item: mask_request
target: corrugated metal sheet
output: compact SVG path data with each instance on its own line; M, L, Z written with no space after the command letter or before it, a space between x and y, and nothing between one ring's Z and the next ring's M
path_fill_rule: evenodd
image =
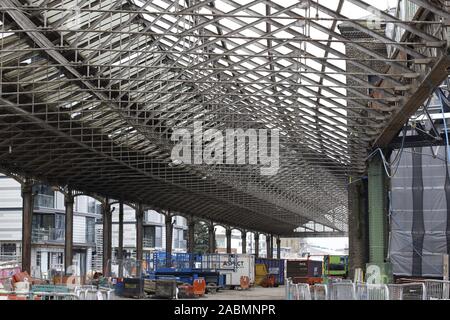
M20 184L13 179L1 177L0 182L0 203L2 208L16 208L22 206L21 189Z
M0 209L0 240L4 240L9 241L14 240L21 241L22 237L22 213L21 208L16 210L10 210Z
M74 243L85 243L86 241L86 217L82 216L74 216L73 223L73 239Z

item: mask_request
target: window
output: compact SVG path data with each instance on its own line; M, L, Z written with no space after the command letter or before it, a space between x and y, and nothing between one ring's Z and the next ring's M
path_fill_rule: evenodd
M16 244L14 243L3 243L1 246L1 251L0 256L15 256L16 254Z
M162 248L162 227L155 227L155 247L158 248Z
M53 191L52 187L45 185L40 184L38 185L33 186L33 191L39 194L52 196L54 195L54 191Z
M37 194L34 198L34 206L37 207L54 208L55 202L54 192L52 188L50 186L44 185L35 185L33 188L33 192L37 193Z
M63 241L65 232L65 216L62 214L39 214L33 214L32 225L32 231L33 241Z
M95 218L87 217L86 218L86 243L95 243Z
M162 246L162 227L158 226L145 226L144 229L144 247L155 248L161 248Z
M62 253L57 253L57 260L59 265L63 265L64 261L64 254Z
M32 220L33 225L33 229L47 229L54 228L55 226L55 221L54 214L34 214Z
M178 229L173 229L173 245L174 249L179 249L180 247L180 245L179 245L181 238L180 240L180 235L179 231L181 231Z
M185 249L187 245L187 233L182 229L175 229L173 230L174 234L174 243L173 245L175 249Z
M92 213L93 214L97 213L97 204L95 200L91 198L87 198L87 203L88 213Z
M145 226L144 229L144 247L147 247L154 248L155 246L156 239L155 234L156 229L155 226Z
M55 225L54 240L62 240L63 242L65 235L65 215L60 214L56 214L55 217Z
M41 251L37 251L36 254L36 266L41 266Z

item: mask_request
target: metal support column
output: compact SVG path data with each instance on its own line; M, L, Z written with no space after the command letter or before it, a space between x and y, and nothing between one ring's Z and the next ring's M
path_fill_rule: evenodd
M383 263L384 261L386 245L386 222L387 218L386 203L387 201L386 182L385 178L386 174L381 157L377 154L369 163L368 172L369 212L369 245L370 263Z
M171 262L172 249L173 233L173 226L172 217L170 213L170 211L169 210L165 216L166 239L166 266L170 268Z
M259 256L259 241L260 235L257 231L255 234L254 232L255 246L255 257L258 258Z
M367 210L368 200L367 179L359 179L355 181L350 180L348 190L348 205L349 209L348 222L349 250L349 275L350 279L354 279L354 271L356 268L360 268L364 270L365 266L368 261L367 220L368 218Z
M281 240L279 236L278 235L276 240L277 250L277 259L281 259Z
M73 263L73 215L74 197L71 189L69 189L64 193L65 211L65 237L64 258L64 262L65 270L66 274L72 274L74 270L70 270Z
M141 269L143 257L143 246L144 230L143 226L144 216L144 208L142 204L138 204L136 211L136 250L137 274L140 278L142 271Z
M102 205L103 225L103 274L106 278L110 275L111 269L112 249L111 245L112 235L112 216L110 204L107 197Z
M273 259L273 255L274 243L274 239L273 235L271 235L269 236L270 242L270 246L269 255L268 255L270 259Z
M188 253L194 253L195 247L195 221L193 217L191 215L188 220Z
M271 243L270 242L270 235L266 235L266 258L270 258L270 249L271 251L270 247Z
M232 229L230 228L226 228L226 253L232 253L231 241Z
M209 245L209 253L215 253L216 248L215 245L215 228L213 223L211 223L208 227Z
M22 186L21 192L23 201L22 222L22 270L28 272L31 276L31 253L32 231L32 225L33 205L32 182L28 179L26 179Z
M124 208L124 204L122 198L119 202L119 221L118 242L118 258L119 266L118 275L120 278L123 277L123 230Z
M242 249L242 253L245 254L247 253L247 232L245 230L241 230L241 235Z

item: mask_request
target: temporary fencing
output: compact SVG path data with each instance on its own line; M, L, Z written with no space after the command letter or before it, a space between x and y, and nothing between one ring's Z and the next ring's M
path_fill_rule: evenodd
M286 281L286 299L289 300L450 300L450 281L434 280L424 280L415 282L398 284L375 284L344 282L334 282L326 284L317 284L310 286L307 284L293 284L291 280Z
M307 284L294 284L290 278L286 283L286 299L289 300L312 300L311 295L310 286Z
M426 300L426 287L424 283L416 282L418 283L391 284L388 284L389 292L389 296L390 300Z
M356 295L355 284L350 282L338 282L336 283L332 283L328 285L329 296L329 300L356 300Z
M313 300L328 300L328 286L324 284L317 284L313 286L311 286L311 295Z
M357 283L356 286L356 299L359 300L389 300L389 289L387 285L383 284L373 284L361 283Z

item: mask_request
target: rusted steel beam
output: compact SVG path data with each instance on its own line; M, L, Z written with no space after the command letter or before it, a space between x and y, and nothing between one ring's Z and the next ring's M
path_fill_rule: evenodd
M418 109L448 76L448 69L450 66L450 57L447 51L447 55L441 57L431 70L423 79L411 95L405 102L398 112L394 115L392 117L389 123L377 138L373 144L373 147L381 147L379 148L387 147L398 134L406 122Z

